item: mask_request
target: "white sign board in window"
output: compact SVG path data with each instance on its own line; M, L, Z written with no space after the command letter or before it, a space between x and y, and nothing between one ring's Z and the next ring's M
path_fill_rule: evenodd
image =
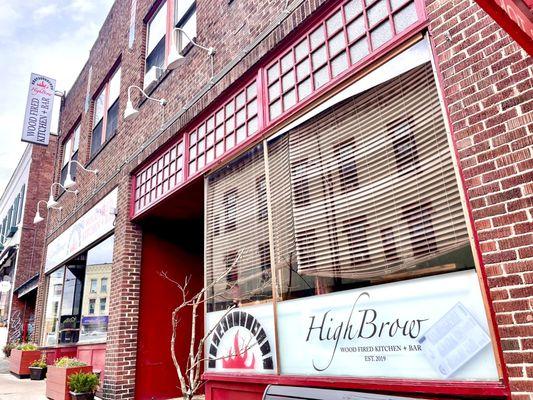
M477 276L475 270L457 272L350 290L278 303L278 324L281 373L301 375L371 377L443 380L490 380L495 381L499 379L493 351L488 339L488 326ZM455 336L462 335L462 344L473 341L479 345L472 351L456 352L456 346L439 348L445 352L440 356L454 365L444 374L438 367L439 363L428 360L425 341L421 338L430 336L436 341L445 340L448 334ZM462 316L456 318L458 326L446 325L442 321L450 321L450 311L455 312L459 301L462 306ZM456 357L452 363L450 357Z
M47 146L49 142L51 120L56 84L55 80L44 76L32 73L30 83L28 94L25 117L23 125L22 141Z
M49 244L47 250L45 272L47 272L81 251L114 229L115 213L117 202L117 189L114 189L105 197Z

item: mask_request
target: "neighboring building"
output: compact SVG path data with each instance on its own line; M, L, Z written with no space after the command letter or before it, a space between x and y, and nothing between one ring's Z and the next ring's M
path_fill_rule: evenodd
M260 399L268 384L441 398L533 399L532 249L532 58L472 0L449 1L417 0L218 1L200 0L116 0L85 65L64 101L60 121L60 151L54 173L57 181L69 184L68 167L80 193L57 193L62 212L50 211L37 299L36 334L50 361L65 354L79 357L102 372L104 399L165 399L179 396L177 378L170 353L171 315L181 298L175 283L190 277L189 294L208 286L204 322L197 331L214 331L206 346L205 391L208 400ZM183 314L176 347L177 360L186 361L190 315ZM176 45L185 57L175 70L177 59ZM144 88L151 99L142 96L138 88Z
M0 343L1 348L7 342L34 341L36 296L45 237L45 226L36 224L33 221L37 207L37 202L48 195L51 182L57 141L55 136L51 136L49 147L33 145L27 146L4 191L0 200L0 281L4 282L4 289L0 293L0 326L3 333L0 337L5 341ZM46 213L46 207L42 206L40 210L41 214Z

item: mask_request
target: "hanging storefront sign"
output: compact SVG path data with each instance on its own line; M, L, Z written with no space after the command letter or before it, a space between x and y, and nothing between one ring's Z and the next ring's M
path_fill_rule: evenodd
M45 272L49 271L74 255L114 229L115 213L117 202L117 189L114 189L105 197L49 244L47 248L47 255L46 259Z
M30 83L27 100L26 110L21 141L47 146L49 142L50 128L55 91L56 80L44 76L32 73Z
M258 306L252 306L234 310L228 313L223 311L208 313L206 317L206 327L213 331L206 345L207 369L215 371L222 371L263 373L270 374L275 372L275 353L274 330L272 303Z
M464 271L351 290L278 303L278 323L282 373L306 375L403 378L416 379L486 380L498 380L498 373L489 337L489 332L480 290L475 270Z

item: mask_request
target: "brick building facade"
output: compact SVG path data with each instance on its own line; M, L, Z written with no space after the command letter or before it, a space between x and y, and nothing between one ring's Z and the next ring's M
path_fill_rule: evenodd
M49 146L45 147L34 145L28 145L2 197L2 247L1 257L3 261L2 274L10 282L12 290L2 294L5 300L7 342L29 341L33 340L35 309L35 301L37 285L45 242L45 226L33 223L38 201L49 194L50 187L57 148L57 136L51 136ZM41 214L46 213L46 207L41 205Z
M92 242L96 244L113 232L114 240L108 306L107 341L85 346L71 342L46 347L50 357L68 354L87 359L104 372L103 396L110 399L175 397L174 371L168 356L156 355L169 346L160 343L169 335L170 312L176 296L175 289L165 287L156 273L169 264L177 278L203 271L203 250L183 251L178 242L188 243L179 229L190 230L201 243L204 195L202 175L235 157L261 139L266 138L422 40L428 40L439 93L465 199L463 204L472 233L472 244L483 293L489 326L494 323L493 341L496 364L501 366L496 382L446 382L387 379L338 378L325 383L319 379L247 376L239 378L241 387L232 392L235 379L222 373L208 374L207 398L258 398L268 382L406 394L417 392L450 397L505 398L528 399L533 391L532 356L533 324L531 318L532 281L531 226L532 164L531 57L473 1L415 1L417 19L408 28L394 33L371 52L322 89L298 106L276 118L268 118L266 92L267 67L319 22L326 20L344 1L197 1L195 5L197 43L216 49L212 77L210 56L198 47L186 48L186 63L175 70L161 72L158 82L147 91L151 97L167 99L166 106L144 99L136 89L131 90L131 100L140 115L131 121L122 119L131 85L146 85L145 72L149 34L148 27L163 2L116 0L91 51L89 59L65 99L61 114L58 160L64 160L65 145L79 127L79 147L77 159L88 170L99 170L97 175L77 169L76 179L78 195L58 194L62 211L48 214L46 244L63 239L62 234L91 211L117 187L116 214L112 228ZM179 143L229 100L235 98L257 78L258 134L219 156L204 170L196 159L195 172L189 169L180 185L152 188L153 196L146 202L142 186L148 177L161 175L174 146L179 153ZM47 277L57 267L91 249L81 246L53 265L43 261L37 298L36 335L43 342L50 333L45 326L47 302L50 294ZM103 89L106 94L119 67L118 119L105 99L103 126L116 117L116 130L101 140L95 152L94 140L98 119L95 106ZM406 8L409 2L385 1L385 12L393 22L393 3ZM365 18L381 5L368 2L360 11ZM55 163L55 182L61 179L64 163ZM184 154L182 171L188 170L192 152ZM188 261L187 265L176 264L176 253ZM153 336L154 326L159 326L161 337ZM173 43L164 37L167 48Z

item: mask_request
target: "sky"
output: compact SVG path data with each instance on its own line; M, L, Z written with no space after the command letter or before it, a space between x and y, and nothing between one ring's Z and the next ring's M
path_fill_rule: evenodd
M0 196L4 190L27 144L20 141L25 110L30 76L32 72L44 75L56 80L56 90L69 90L87 60L90 50L114 0L0 0L0 84L2 93L0 97ZM52 123L52 131L57 131L57 116L59 108L59 97L54 104L55 117Z

